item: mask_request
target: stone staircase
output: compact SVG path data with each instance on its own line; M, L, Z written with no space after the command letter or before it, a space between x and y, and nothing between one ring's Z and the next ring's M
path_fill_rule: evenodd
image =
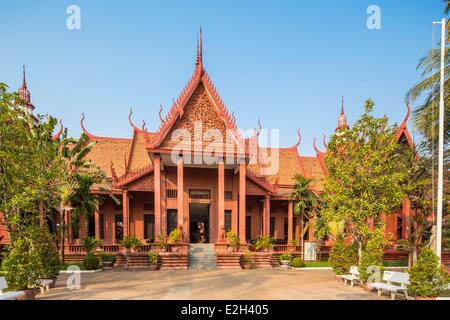
M214 244L189 244L189 269L217 269L217 259Z

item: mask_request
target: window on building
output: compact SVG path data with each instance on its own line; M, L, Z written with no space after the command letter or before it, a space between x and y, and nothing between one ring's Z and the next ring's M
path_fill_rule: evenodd
M95 215L94 215L90 218L89 223L89 228L88 232L89 237L95 237Z
M155 238L154 227L154 215L146 214L144 216L144 238L149 240L152 242L154 242Z
M122 215L116 214L115 217L115 236L116 242L117 242L123 239L123 217Z
M288 239L288 218L286 217L284 217L284 242L287 243Z
M169 233L174 229L176 229L178 225L177 210L175 209L170 209L168 210L167 211L167 233Z
M230 210L225 210L225 232L227 232L231 230L232 228L232 211Z
M248 243L251 239L251 216L246 216L246 241L248 241Z
M270 236L274 237L275 225L275 217L270 217Z
M397 216L397 227L396 225L397 240L399 240L403 238L403 220L401 216Z
M71 227L72 235L72 239L76 239L75 240L80 238L80 230L79 225L75 225L77 226L73 226Z
M105 238L104 235L105 231L104 214L99 214L99 235L100 239L104 239Z

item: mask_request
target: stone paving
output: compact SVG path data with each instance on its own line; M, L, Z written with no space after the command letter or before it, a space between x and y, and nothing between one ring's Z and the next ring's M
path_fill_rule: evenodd
M134 300L159 299L204 300L202 299L227 300L263 299L284 300L317 299L336 300L387 299L387 296L377 297L376 293L369 293L358 287L352 288L336 281L334 275L331 270L322 269L312 270L254 269L256 270L204 270L170 271L128 270L118 270L113 269L91 274L81 274L81 289L68 289L66 285L68 277L72 275L64 274L60 275L55 288L44 295L39 294L36 299L58 299L62 300L73 299L105 299L109 300L126 299Z

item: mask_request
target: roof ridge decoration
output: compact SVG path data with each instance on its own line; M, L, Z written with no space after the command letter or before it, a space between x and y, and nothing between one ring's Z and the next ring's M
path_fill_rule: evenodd
M62 120L59 120L60 127L57 133L51 136L53 137L51 139L55 141L59 139L62 133L63 129L63 127Z
M150 163L149 165L144 166L132 171L127 172L122 175L115 180L115 186L120 187L126 185L131 182L149 173L153 172L153 167Z
M295 144L291 147L289 148L294 149L298 149L299 146L302 140L301 131L300 133L300 129L299 127L297 131L298 139L298 140L296 144Z
M184 112L184 108L197 86L201 81L205 87L217 109L218 114L224 122L227 128L232 132L241 151L245 151L244 141L236 126L236 120L234 113L230 113L224 103L210 77L203 66L202 41L202 31L200 26L199 42L197 49L196 63L194 71L179 95L172 105L165 118L162 117L162 105L160 108L160 117L161 123L158 131L157 136L149 146L151 149L156 148L161 144L173 125L177 119L182 117Z
M417 153L415 151L414 145L410 134L407 127L407 122L409 118L411 110L410 104L408 102L407 107L407 112L404 118L404 119L398 128L395 134L397 141L402 137L402 134L404 134L411 149L416 155L416 157L418 157Z
M87 130L84 125L85 116L84 112L82 112L82 116L80 122L81 127L83 131L88 137L89 139L94 141L97 140L120 140L127 141L132 140L128 138L124 138L110 137L98 136L94 135Z

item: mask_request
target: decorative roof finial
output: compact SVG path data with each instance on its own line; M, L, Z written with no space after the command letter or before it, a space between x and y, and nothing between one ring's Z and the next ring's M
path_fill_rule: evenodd
M199 35L197 39L197 52L196 63L196 67L202 69L202 29L200 25L199 34Z
M25 65L23 65L23 81L22 85L25 89L27 87L26 82L26 74Z
M344 96L342 96L341 112L338 118L338 125L335 131L337 132L341 132L345 130L349 129L349 127L347 123L347 119L344 110Z
M294 147L294 148L298 148L298 147L300 144L302 139L300 131L300 128L299 128L297 133L298 135L298 140Z

